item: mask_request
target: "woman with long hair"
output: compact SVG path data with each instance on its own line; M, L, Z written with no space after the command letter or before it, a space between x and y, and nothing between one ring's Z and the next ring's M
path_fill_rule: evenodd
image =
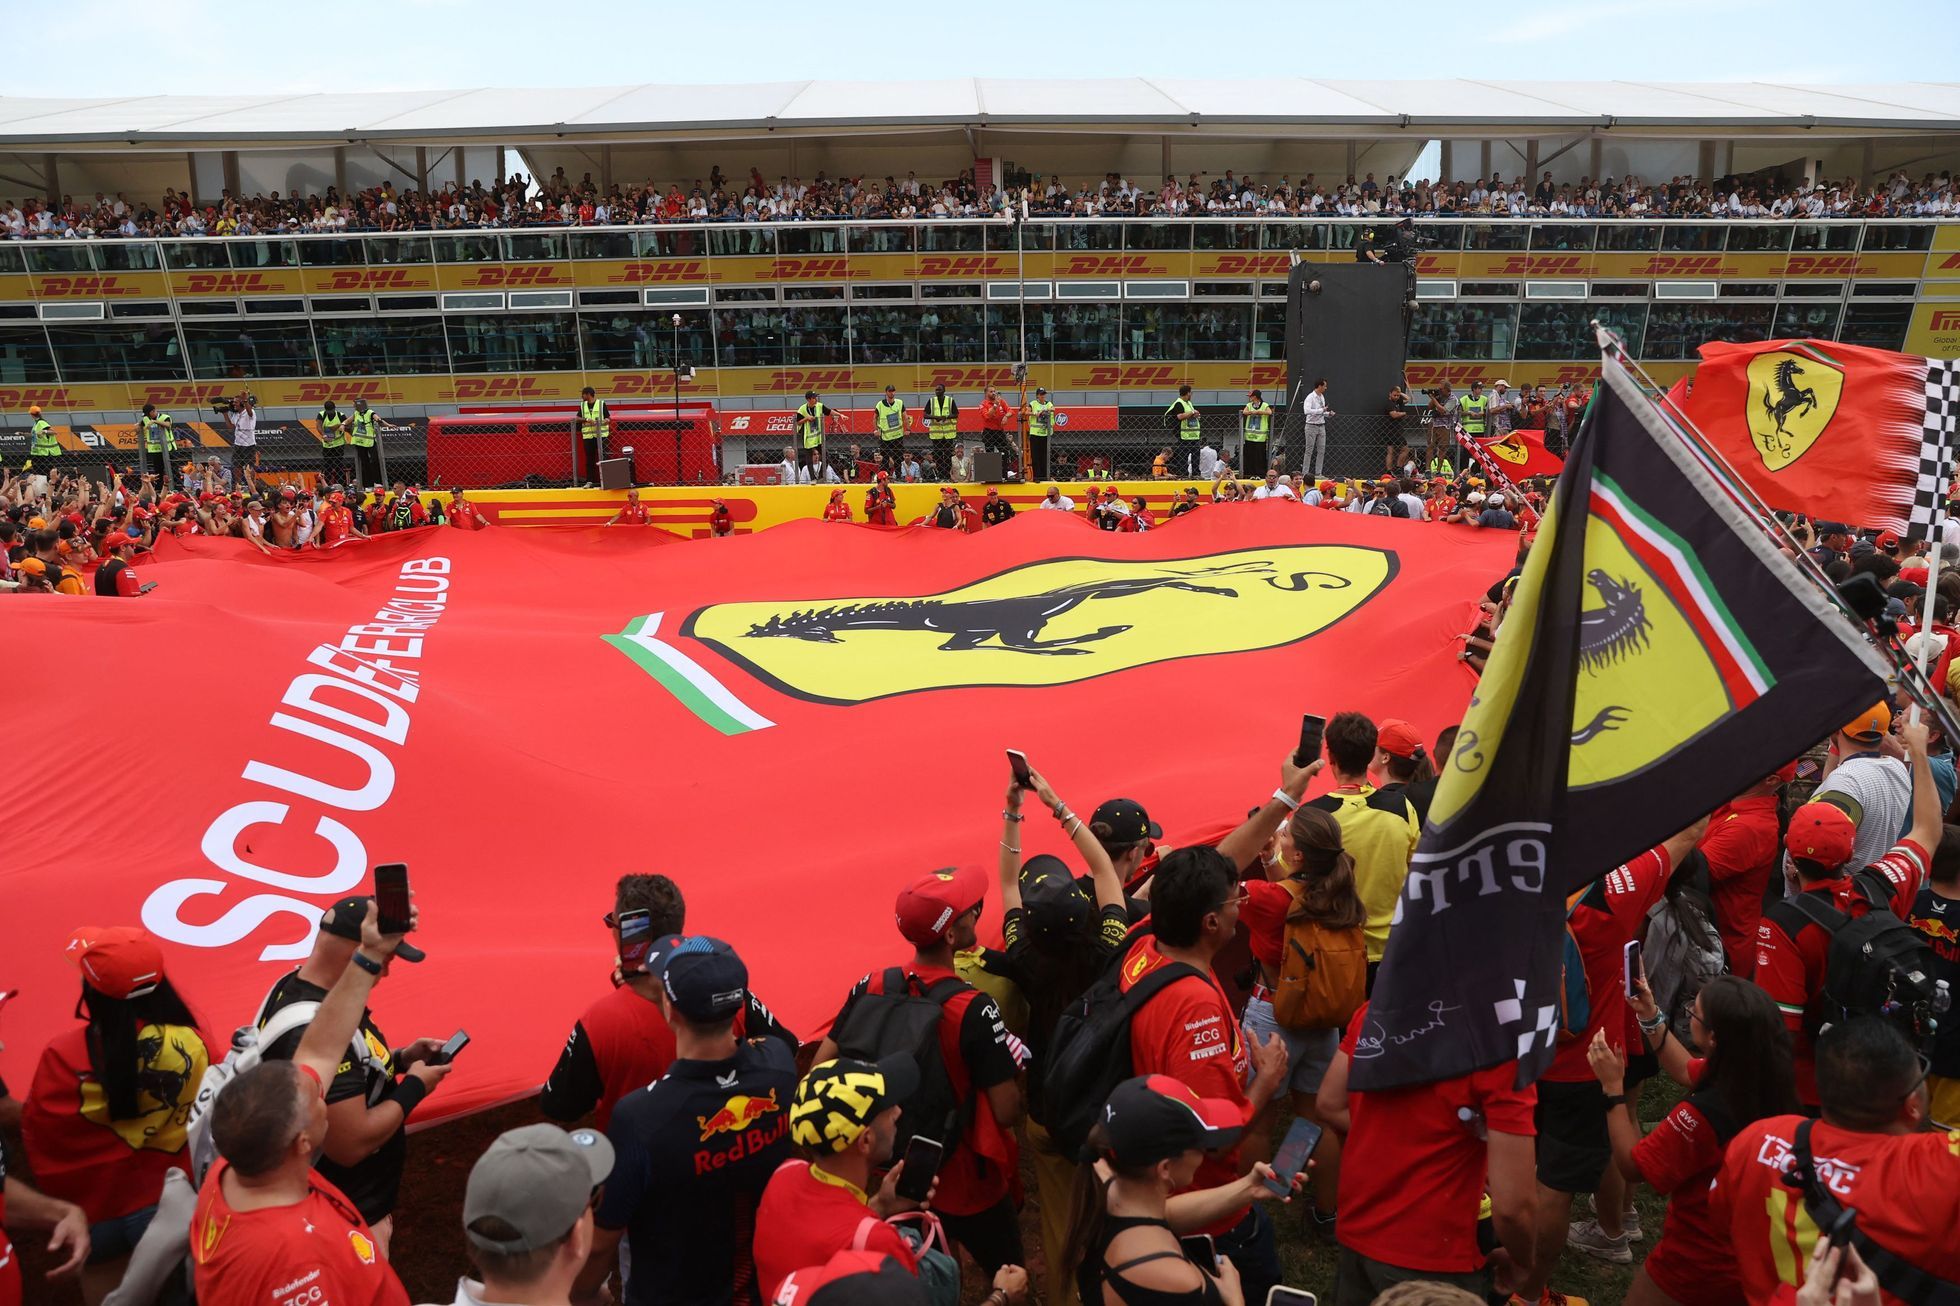
M1736 976L1719 976L1701 989L1691 1010L1692 1032L1706 1055L1695 1058L1672 1033L1642 975L1637 981L1632 1005L1646 1040L1665 1073L1691 1090L1644 1139L1625 1096L1626 1055L1599 1031L1587 1053L1608 1100L1608 1123L1616 1165L1629 1183L1644 1182L1670 1198L1661 1236L1637 1273L1625 1300L1629 1306L1721 1306L1742 1299L1734 1249L1708 1215L1708 1192L1732 1137L1758 1119L1798 1112L1790 1037L1778 1007L1761 988Z
M30 1164L41 1190L81 1206L90 1224L91 1252L82 1273L83 1300L94 1306L118 1283L130 1253L155 1212L166 1169L188 1168L186 1122L210 1056L193 1014L165 976L161 948L140 929L113 927L78 930L67 951L82 971L82 991L75 1015L86 1023L56 1037L41 1055L25 1107L21 1131Z
M1272 1199L1273 1168L1261 1162L1239 1180L1213 1188L1178 1192L1192 1181L1206 1151L1232 1147L1243 1133L1242 1116L1234 1103L1201 1099L1185 1084L1167 1076L1153 1074L1124 1081L1113 1090L1087 1142L1096 1162L1080 1169L1064 1269L1074 1277L1083 1306L1245 1306L1238 1272L1228 1257L1213 1256L1209 1265L1190 1258L1179 1240L1256 1200Z

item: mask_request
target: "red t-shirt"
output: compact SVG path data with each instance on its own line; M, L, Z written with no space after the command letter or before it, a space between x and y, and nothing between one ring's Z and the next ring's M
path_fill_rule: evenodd
M650 523L650 514L644 503L629 502L623 506L619 513L618 519L621 524L636 525L644 525Z
M1608 873L1603 882L1607 905L1622 932L1619 945L1623 955L1617 960L1612 986L1619 997L1619 1005L1624 1015L1617 1041L1623 1047L1635 1052L1645 1047L1644 1038L1631 1005L1625 1001L1623 952L1625 943L1642 935L1647 911L1662 897L1673 867L1664 847L1656 846Z
M1761 916L1762 899L1780 856L1776 795L1735 799L1717 811L1698 846L1708 861L1716 919L1731 973L1744 978L1754 977L1755 943Z
M1281 967L1286 917L1296 900L1292 892L1281 882L1249 878L1242 885L1248 896L1241 908L1241 920L1245 925L1249 947L1254 958L1275 974Z
M1806 1105L1817 1105L1813 1039L1820 1022L1811 1010L1823 989L1830 938L1826 930L1806 919L1793 938L1774 915L1765 915L1759 922L1754 979L1778 1005L1792 1034L1798 1097ZM1928 852L1910 839L1901 839L1874 867L1892 887L1890 906L1902 919L1907 916L1927 873ZM1862 893L1855 893L1849 876L1810 885L1804 892L1826 894L1838 910L1855 919L1870 911Z
M327 508L320 513L320 525L321 537L325 545L331 546L350 536L354 526L352 510L344 506Z
M823 513L823 520L830 522L852 522L851 510L848 504L840 500L827 503Z
M1487 1132L1534 1137L1535 1087L1515 1088L1516 1063L1506 1063L1463 1076L1390 1090L1350 1093L1351 1126L1343 1151L1339 1182L1337 1236L1341 1244L1359 1255L1405 1269L1455 1273L1476 1271L1487 1259L1478 1245L1477 1224L1488 1171ZM1350 1023L1341 1047L1352 1063L1365 1035L1377 1053L1385 1033L1370 1021L1365 1004Z
M448 521L451 526L467 530L481 530L485 524L475 506L466 500L452 500L448 506Z
M1213 974L1175 980L1141 1007L1131 1023L1132 1068L1135 1075L1165 1074L1186 1084L1201 1097L1233 1101L1244 1111L1250 1105L1243 1088L1249 1073L1248 1053L1230 1003ZM1124 958L1119 981L1124 992L1151 972L1171 962L1160 949L1154 935L1136 941ZM1211 1187L1235 1181L1241 1173L1238 1147L1206 1155L1197 1171L1190 1189ZM1239 1208L1217 1223L1195 1232L1217 1234L1229 1230L1242 1220L1247 1208Z
M1586 1028L1576 1036L1561 1035L1552 1063L1542 1076L1545 1081L1591 1083L1596 1080L1585 1053L1595 1034L1604 1028L1612 1040L1626 1047L1629 1029L1634 1028L1623 987L1622 962L1624 945L1631 936L1628 922L1640 919L1657 888L1649 892L1648 881L1665 862L1650 850L1588 888L1583 898L1568 914L1566 925L1578 945L1586 977L1589 1017Z
M290 1301L312 1306L408 1306L409 1297L383 1256L369 1226L339 1189L316 1172L310 1172L308 1196L296 1204L239 1212L230 1208L224 1198L220 1179L229 1166L222 1159L213 1166L203 1186L191 1224L191 1247L196 1295L202 1306L279 1306Z
M604 1089L595 1109L595 1128L604 1132L615 1104L628 1093L661 1077L677 1057L675 1038L658 1005L623 983L592 1003L580 1017L578 1022L590 1044Z
M1683 1100L1634 1149L1633 1158L1643 1180L1669 1199L1661 1237L1645 1261L1649 1274L1668 1296L1683 1306L1725 1306L1740 1299L1735 1250L1709 1215L1709 1188L1722 1164L1725 1146L1712 1122L1690 1102ZM1688 1066L1690 1082L1698 1079L1706 1062L1696 1058Z
M867 1250L895 1257L910 1271L916 1273L917 1257L895 1228L881 1220L869 1209L866 1194L846 1181L825 1174L801 1159L784 1163L770 1179L756 1211L753 1250L757 1280L764 1300L773 1300L784 1278L798 1270L827 1263L836 1252L850 1249Z
M1960 1167L1960 1132L1889 1135L1849 1131L1821 1121L1813 1127L1810 1143L1820 1171L1839 1202L1857 1208L1858 1229L1883 1248L1941 1279L1960 1282ZM1735 1250L1743 1297L1753 1306L1793 1303L1819 1232L1803 1205L1801 1192L1782 1183L1802 1116L1779 1116L1745 1127L1729 1146L1709 1199L1713 1227ZM1897 1306L1897 1299L1885 1292L1883 1301Z

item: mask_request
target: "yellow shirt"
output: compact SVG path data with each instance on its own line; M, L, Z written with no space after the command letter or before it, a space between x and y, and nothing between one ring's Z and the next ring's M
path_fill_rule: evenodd
M1383 794L1365 783L1356 789L1343 789L1313 800L1309 804L1333 815L1341 827L1343 847L1354 858L1356 890L1368 914L1364 929L1368 959L1375 963L1382 958L1391 919L1419 838L1420 827L1411 804L1400 791Z

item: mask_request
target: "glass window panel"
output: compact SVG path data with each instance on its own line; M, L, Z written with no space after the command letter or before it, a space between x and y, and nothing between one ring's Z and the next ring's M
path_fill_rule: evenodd
M1530 246L1533 250L1556 251L1589 250L1594 249L1596 229L1587 225L1560 223L1550 223L1534 226L1530 230Z
M718 307L714 312L717 363L721 366L780 366L784 360L784 335L783 308L773 305L760 305L753 307Z
M362 264L364 256L361 240L353 239L307 239L299 242L300 259L303 266L342 266Z
M1463 282L1459 291L1460 297L1492 297L1517 298L1520 292L1520 282Z
M906 224L882 222L861 226L849 227L844 230L844 243L850 253L904 253L914 251L916 229Z
M1263 302L1256 307L1252 339L1252 359L1257 360L1283 360L1286 356L1286 309L1282 302ZM1270 397L1277 403L1277 396Z
M1728 299L1766 298L1773 299L1777 296L1777 285L1773 282L1724 282L1719 285L1718 293L1721 298Z
M718 287L714 288L714 298L717 303L752 302L773 302L780 297L777 287Z
M1058 248L1066 250L1117 250L1122 247L1123 225L1118 223L1079 222L1058 225Z
M1410 358L1424 360L1467 359L1511 359L1517 331L1518 305L1501 303L1477 304L1422 302L1416 310L1410 345Z
M1261 224L1262 247L1269 250L1304 251L1322 250L1326 248L1328 229L1325 224L1280 222Z
M1736 223L1731 226L1728 235L1728 247L1730 251L1778 252L1790 249L1792 237L1791 227L1787 224L1770 224Z
M475 263L500 261L499 240L494 233L485 232L446 236L436 236L433 241L437 261L444 263Z
M1460 250L1463 246L1464 232L1462 224L1451 222L1417 222L1413 228L1417 247L1424 252L1444 252Z
M708 253L708 233L698 228L654 228L638 230L632 233L633 248L636 255L643 258L698 257Z
M710 249L713 254L735 256L772 255L777 252L776 232L772 229L759 226L712 229L708 233Z
M90 255L91 245L81 241L49 241L30 242L25 249L27 271L38 273L68 273L94 270Z
M841 302L845 297L846 286L842 285L829 285L795 286L783 287L783 299L791 301L830 301Z
M1723 248L1725 230L1722 225L1700 224L1673 224L1664 228L1662 248L1671 251L1716 252Z
M225 243L220 241L193 241L166 242L162 248L167 265L173 270L229 268L228 252Z
M854 305L850 315L850 328L852 332L853 362L859 366L870 364L907 364L919 361L918 330L921 309L910 305L873 305Z
M805 223L788 223L777 231L779 251L784 256L843 253L843 228L835 226Z
M313 324L326 375L403 375L444 373L450 370L441 317L404 316L358 320L322 321Z
M921 299L978 299L982 297L983 287L981 283L958 282L954 283L921 283Z
M255 318L224 323L186 323L182 328L195 380L310 376L318 373L312 337L307 321L280 321Z
M97 263L104 271L152 271L161 269L161 258L158 246L154 242L120 241L97 245L95 251ZM7 267L4 255L0 255L0 271L19 270Z
M1258 248L1258 223L1194 223L1190 226L1196 250L1244 250ZM1182 243L1165 248L1183 248ZM1181 224L1174 229L1181 231L1186 228Z
M45 331L40 326L31 324L0 324L0 383L9 384L55 382L58 378L53 352L49 345Z
M921 251L939 252L978 251L986 247L987 237L991 234L997 235L1004 244L1008 239L1005 226L991 233L988 228L970 224L934 222L923 225L918 231L918 247Z
M1530 229L1526 224L1507 224L1495 225L1475 223L1467 225L1465 232L1465 248L1469 250L1522 250L1526 247Z
M1645 305L1614 301L1591 302L1541 302L1524 304L1519 319L1515 357L1519 359L1577 359L1598 356L1598 346L1591 325L1595 319L1622 336L1630 353L1639 357L1647 311Z
M1774 338L1831 340L1836 337L1843 306L1836 303L1784 303L1777 306L1774 330Z
M1856 248L1860 231L1859 225L1852 223L1828 224L1800 224L1792 225L1792 249L1799 251L1849 251Z
M545 261L562 260L568 258L568 237L562 232L527 232L509 234L504 237L506 256L510 261Z
M1116 302L1060 303L1044 314L1045 340L1051 344L1053 362L1114 361L1120 359L1119 336L1121 321L1120 305Z
M1652 224L1629 224L1613 223L1599 227L1598 248L1602 250L1619 251L1649 251L1659 249L1662 227Z
M1254 293L1254 284L1250 282L1196 282L1191 289L1195 297L1251 297Z
M167 318L171 316L171 306L169 301L143 301L141 302L111 302L108 306L111 318ZM230 306L235 310L235 305Z
M714 360L710 314L704 308L680 312L682 323L677 332L672 322L674 310L643 311L621 308L610 311L581 313L577 319L585 364L587 369L670 370L678 348L678 355L698 367L710 366Z
M1912 251L1931 249L1934 227L1929 224L1904 224L1893 222L1873 222L1864 228L1863 248L1868 251Z
M1745 342L1767 339L1774 315L1774 305L1688 303L1664 303L1654 305L1649 316L1645 346L1640 355L1654 360L1693 360L1699 345L1715 340Z
M253 269L296 266L298 258L298 245L292 240L246 240L228 242L232 267L243 269Z
M450 315L445 321L450 352L457 372L525 372L574 370L578 369L577 331L572 313L506 314L471 314Z
M1124 359L1134 361L1209 360L1239 360L1250 356L1251 305L1172 303L1131 303L1125 306L1123 321Z
M1191 224L1179 222L1158 222L1140 221L1125 226L1126 247L1133 250L1191 250L1195 236L1198 248L1240 248L1236 245L1212 245L1204 243L1214 235L1203 229L1194 230ZM1256 239L1256 230L1248 229L1248 234ZM1226 226L1221 224L1220 231L1226 230Z
M837 365L849 362L847 310L841 307L785 305L783 310L785 358L789 365L829 364Z
M1881 349L1898 350L1902 348L1912 311L1911 304L1854 303L1846 310L1839 337L1842 341Z
M1017 247L1017 234L1019 239L1018 247L1031 251L1048 251L1054 249L1056 224L1037 222L1015 224L1003 223L991 224L983 228L987 250L1013 252ZM928 234L936 228L927 227L923 231Z
M434 261L431 241L425 237L370 237L363 241L367 264L374 265L426 264Z
M635 243L631 232L606 230L573 233L569 239L569 252L572 259L599 259L618 260L634 257Z
M48 334L64 381L124 381L142 379L184 379L184 364L175 327L168 324L100 326L66 326L49 328Z
M18 274L26 271L23 253L19 247L0 243L0 274L9 273ZM107 249L125 248L111 245L103 247Z
M918 321L918 339L919 357L925 361L976 362L981 360L983 311L979 304L939 303L922 304Z

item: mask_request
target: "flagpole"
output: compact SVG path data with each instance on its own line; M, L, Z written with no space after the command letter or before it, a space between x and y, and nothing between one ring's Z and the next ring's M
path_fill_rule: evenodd
M1934 618L1934 605L1939 577L1941 544L1935 539L1931 541L1931 548L1926 589L1923 598L1922 619L1919 627L1920 645L1916 660L1917 669L1921 680L1927 680L1929 653L1931 645L1930 633ZM1916 696L1908 719L1917 723L1921 715L1921 705ZM1941 687L1927 684L1938 694Z

